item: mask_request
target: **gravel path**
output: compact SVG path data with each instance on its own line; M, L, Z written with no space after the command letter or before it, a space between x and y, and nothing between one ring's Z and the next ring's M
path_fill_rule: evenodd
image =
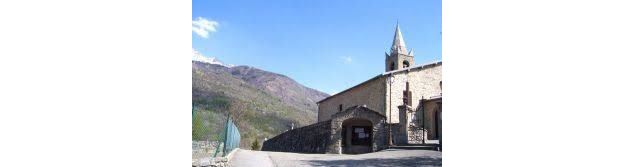
M392 166L441 166L441 152L426 150L404 150L388 149L378 152L365 154L351 155L323 154L308 154L294 153L276 152L240 150L235 154L230 162L232 166L240 167L245 166L279 166L283 167L288 166Z

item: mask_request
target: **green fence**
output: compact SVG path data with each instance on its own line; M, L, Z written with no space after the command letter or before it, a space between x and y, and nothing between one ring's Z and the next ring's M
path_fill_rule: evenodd
M223 146L222 151L219 146L219 148L214 155L215 157L221 150L222 152L222 156L224 156L230 152L234 149L238 148L240 143L240 133L238 128L234 123L232 119L228 116L227 122L226 122L221 141L224 143Z
M223 128L218 137L217 140L197 141L193 141L193 157L195 157L194 154L202 156L206 155L211 157L226 156L230 152L235 149L239 147L241 135L239 130L229 114L228 114L224 124L218 128ZM192 118L199 117L199 114L195 110L193 104L192 111ZM216 132L208 128L203 128L202 131L207 131ZM208 150L211 152L203 151L203 150Z

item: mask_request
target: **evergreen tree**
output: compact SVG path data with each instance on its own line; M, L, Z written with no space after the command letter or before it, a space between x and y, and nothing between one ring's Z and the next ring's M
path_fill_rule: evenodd
M260 150L260 145L258 139L256 138L252 144L251 147L252 150Z

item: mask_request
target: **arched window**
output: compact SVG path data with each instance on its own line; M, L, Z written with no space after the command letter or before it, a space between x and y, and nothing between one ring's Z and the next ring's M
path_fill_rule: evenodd
M390 66L390 70L393 71L391 70L395 70L395 62L392 62Z
M410 65L408 61L404 60L403 63L403 68L408 68Z

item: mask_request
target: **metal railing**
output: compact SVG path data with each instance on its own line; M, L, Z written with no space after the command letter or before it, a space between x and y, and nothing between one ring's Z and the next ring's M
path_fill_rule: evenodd
M217 140L212 140L198 141L192 140L192 147L193 159L198 159L204 157L212 157L226 156L230 152L239 147L241 135L239 130L229 114L228 114L225 122L222 127L223 129L218 136ZM192 109L192 119L198 116L198 115L193 106ZM214 132L214 130L204 127L202 131L210 132ZM210 133L204 133L209 134Z
M222 151L222 156L224 156L233 150L239 147L240 141L240 136L241 138L240 132L238 128L234 123L230 116L228 116L227 121L225 124L225 126L221 140L223 144L223 146L221 150L220 147L217 147L217 151L214 153L214 157L220 152Z

